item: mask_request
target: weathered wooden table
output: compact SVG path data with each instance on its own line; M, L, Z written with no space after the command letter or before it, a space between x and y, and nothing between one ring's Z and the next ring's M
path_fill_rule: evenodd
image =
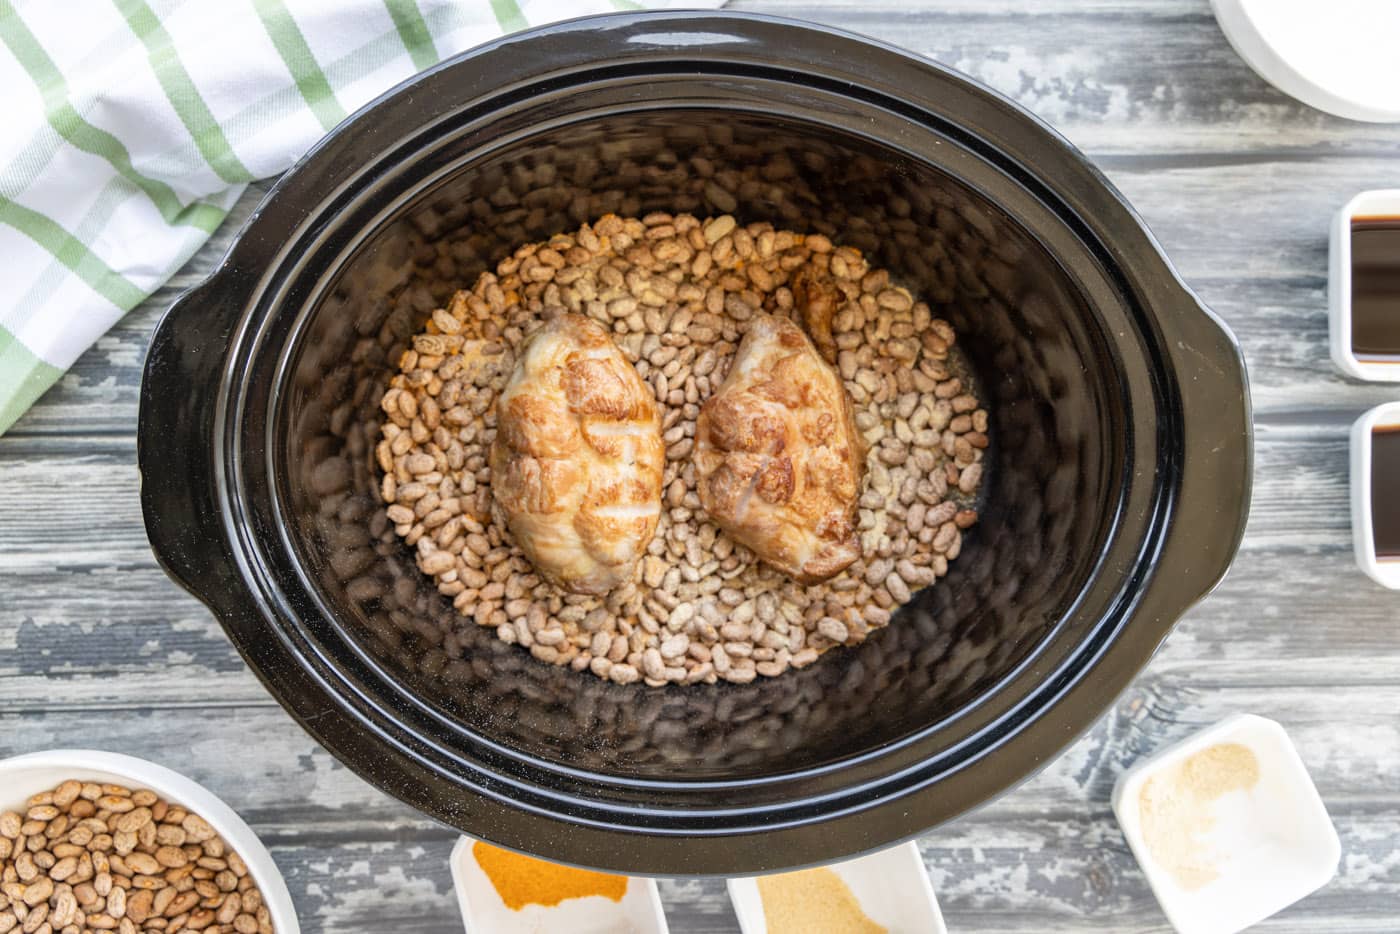
M1261 81L1232 53L1203 0L744 0L734 6L830 23L899 43L970 73L1038 112L1086 151L1137 207L1191 285L1227 320L1246 349L1255 410L1257 467L1252 517L1239 558L1223 587L1187 616L1148 670L1087 737L1025 786L921 840L934 884L952 931L1164 930L1167 926L1110 813L1113 779L1133 759L1234 711L1250 711L1280 720L1294 737L1342 836L1344 855L1334 882L1261 927L1273 931L1397 931L1400 914L1400 595L1378 588L1356 569L1351 554L1347 480L1347 427L1366 406L1400 397L1400 388L1348 382L1329 363L1326 342L1326 231L1330 213L1358 189L1400 185L1400 127L1341 122L1295 103ZM367 786L308 738L259 686L206 610L165 578L148 549L138 506L134 435L141 364L152 323L175 295L204 276L266 187L254 187L223 231L166 287L112 331L0 443L0 756L65 745L124 750L160 761L205 783L244 815L268 843L284 871L308 932L449 932L460 930L446 862L455 835ZM722 881L673 880L661 886L674 932L736 931Z

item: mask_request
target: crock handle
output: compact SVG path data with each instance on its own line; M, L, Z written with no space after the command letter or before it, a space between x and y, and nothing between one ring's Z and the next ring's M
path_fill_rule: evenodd
M1250 398L1246 369L1239 345L1226 325L1188 290L1182 288L1187 306L1178 317L1169 348L1187 418L1183 420L1184 443L1180 497L1159 566L1183 568L1184 580L1163 583L1169 588L1177 588L1183 602L1178 616L1207 595L1222 581L1240 545L1250 505L1253 457Z
M217 594L235 592L231 561L220 516L212 453L219 374L240 307L229 299L216 274L178 297L156 326L149 347L142 378L137 436L141 502L147 535L158 561L172 578L208 605Z

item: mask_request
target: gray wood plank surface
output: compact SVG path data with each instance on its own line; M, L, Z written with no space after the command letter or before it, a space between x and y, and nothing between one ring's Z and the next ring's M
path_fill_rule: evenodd
M1108 803L1114 778L1134 759L1235 711L1256 712L1282 721L1307 762L1343 839L1344 857L1331 885L1260 926L1271 932L1400 930L1400 597L1364 579L1351 560L1346 429L1361 409L1400 397L1400 389L1349 381L1330 366L1326 342L1326 224L1336 207L1361 188L1400 186L1400 129L1331 119L1285 97L1255 76L1228 47L1203 0L878 0L743 0L732 7L809 19L877 36L950 64L1014 97L1085 149L1142 214L1189 284L1229 323L1244 347L1257 414L1256 485L1245 546L1225 583L1186 617L1146 672L1093 730L1036 777L987 806L921 838L921 845L951 931L1165 931L1167 926L1112 817ZM175 294L204 277L267 186L259 183L241 201L232 219L171 283L111 331L6 435L0 438L0 756L63 745L121 749L156 759L205 783L252 822L285 871L308 932L459 931L446 860L454 834L369 787L314 744L265 693L204 608L165 578L147 547L137 499L134 430L141 365L151 327ZM738 930L721 881L666 880L661 889L676 933Z

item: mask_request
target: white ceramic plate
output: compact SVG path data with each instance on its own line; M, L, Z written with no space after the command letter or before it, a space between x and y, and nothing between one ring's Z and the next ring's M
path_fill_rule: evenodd
M1390 361L1358 358L1353 351L1351 305L1352 293L1351 264L1351 224L1354 217L1400 216L1400 189L1362 191L1340 209L1334 217L1330 232L1329 267L1329 340L1332 357L1337 366L1352 377L1375 382L1400 382L1400 360ZM1400 49L1400 34L1396 45Z
M286 884L272 857L247 824L229 807L201 785L169 769L131 756L95 750L55 750L19 756L0 761L0 810L20 809L31 795L54 788L65 780L118 784L137 790L145 788L203 817L246 864L267 905L276 934L299 934L299 923Z
M1230 44L1257 73L1286 93L1315 108L1350 119L1377 122L1400 122L1400 56L1395 53L1400 36L1400 4L1392 0L1212 0L1216 17Z
M1119 778L1113 794L1113 809L1126 838L1170 922L1181 934L1234 934L1274 914L1329 882L1340 859L1340 842L1324 806L1292 742L1278 722L1252 715L1235 715L1139 762ZM1217 799L1209 842L1221 856L1218 878L1192 890L1181 886L1149 850L1141 827L1139 799L1144 783L1154 775L1217 743L1239 743L1252 750L1258 762L1259 779L1249 791L1232 791Z
M829 866L850 888L865 914L874 922L883 926L892 934L946 934L947 930L918 847L913 841L874 854ZM743 934L767 934L767 925L756 878L729 879L728 888Z
M602 896L568 899L551 908L532 904L515 911L506 905L472 854L473 839L463 835L451 853L451 871L467 934L669 934L655 879L629 877L625 895L618 903Z
M1351 471L1350 488L1354 549L1357 562L1363 571L1385 587L1400 590L1400 559L1381 559L1376 553L1372 505L1373 485L1372 462L1372 435L1375 428L1381 426L1400 426L1400 401L1375 407L1359 418L1353 425L1350 445ZM1400 495L1400 477L1390 478L1395 488L1394 495Z

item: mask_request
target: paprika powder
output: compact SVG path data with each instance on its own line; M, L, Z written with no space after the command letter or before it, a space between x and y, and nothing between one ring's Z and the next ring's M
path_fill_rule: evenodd
M508 908L518 911L530 903L552 908L564 900L598 895L618 903L627 892L628 878L563 866L501 849L477 840L472 847L473 855Z

